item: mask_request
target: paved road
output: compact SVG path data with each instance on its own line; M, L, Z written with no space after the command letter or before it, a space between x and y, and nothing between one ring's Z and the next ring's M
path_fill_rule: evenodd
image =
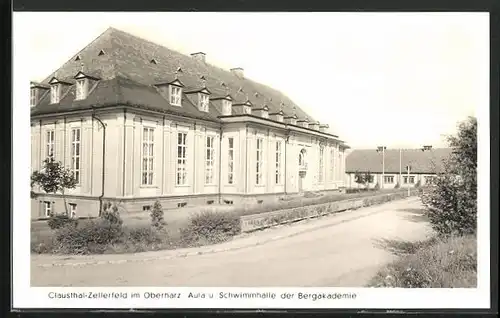
M40 259L32 258L31 286L179 286L244 287L267 286L348 287L363 287L377 270L395 258L386 248L381 247L380 241L390 239L413 240L423 239L432 234L429 226L421 217L422 206L418 199L410 198L378 206L365 208L253 234L251 238L241 238L225 244L226 246L235 245L246 239L258 240L266 235L285 236L294 231L296 235L250 247L229 251L168 259L159 259L140 262L127 262L116 264L102 264L96 265L43 267L39 266ZM162 252L151 252L146 255L161 255ZM303 234L296 234L302 230L307 229ZM96 260L107 256L95 256Z

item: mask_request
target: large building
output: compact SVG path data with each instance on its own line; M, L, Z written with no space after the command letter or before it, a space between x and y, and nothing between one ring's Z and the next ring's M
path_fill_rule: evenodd
M40 83L31 82L31 171L42 169L42 161L50 155L73 170L78 183L77 188L67 191L67 203L72 214L82 217L98 215L102 201L119 200L129 213L149 210L157 198L165 208L217 203L236 204L243 201L260 203L276 199L282 195L311 191L325 191L342 189L345 172L344 150L349 147L334 134L328 132L328 126L315 120L279 91L246 78L242 68L226 70L208 64L202 52L188 56L111 27ZM42 218L65 210L61 195L48 194L35 187L37 197L32 200L32 219Z
M383 151L372 149L364 149L354 150L346 155L346 187L351 188L363 188L367 187L372 188L378 184L381 188L395 188L397 184L402 187L414 187L417 185L424 185L437 174L443 171L444 165L444 161L449 157L452 152L451 148L433 148L429 146L419 149L383 149ZM356 173L372 175L367 184L356 183ZM407 171L407 166L410 166L410 172Z

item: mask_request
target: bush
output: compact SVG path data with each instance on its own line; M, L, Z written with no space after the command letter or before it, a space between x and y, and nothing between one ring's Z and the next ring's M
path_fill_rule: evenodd
M121 218L118 206L116 203L107 202L103 204L103 206L101 216L102 219L106 220L112 225L121 227L123 223L123 221Z
M415 188L420 188L421 186L421 182L419 179L415 185Z
M427 208L427 215L434 230L440 234L446 236L455 234L460 235L476 233L477 207L477 122L475 118L469 118L469 120L460 124L457 136L452 136L448 138L450 145L453 149L453 151L445 166L445 172L434 178L431 186L425 191L421 192L422 201Z
M57 214L59 215L54 215L49 218L47 222L48 226L53 230L70 225L76 227L78 223L78 220L76 219L71 218L66 215L61 215Z
M475 236L465 236L463 237L453 237L443 240L431 240L430 244L419 244L416 249L412 246L404 246L411 254L402 257L379 272L371 281L369 286L374 287L422 288L472 288L477 286L477 241Z
M60 228L56 231L55 237L57 244L57 250L60 252L70 254L96 254L103 253L107 245L116 244L121 238L123 234L123 230L121 226L106 219L101 218L96 220L90 220L77 227L70 227L68 226Z
M157 200L154 204L152 210L150 214L152 227L158 230L163 230L166 224L166 223L164 219L164 213L162 209L161 203Z
M374 190L380 190L380 184L377 182L375 186L374 185Z
M191 216L188 225L180 230L181 234L181 240L186 244L190 246L194 245L211 244L217 243L225 241L231 237L241 233L241 228L240 217L230 213L205 211Z
M401 187L399 182L397 182L394 188L397 189L399 189Z

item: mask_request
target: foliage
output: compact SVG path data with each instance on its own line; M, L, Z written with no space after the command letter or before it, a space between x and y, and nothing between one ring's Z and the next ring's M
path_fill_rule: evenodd
M397 189L399 189L401 187L399 182L397 182L394 188Z
M53 215L48 219L47 223L50 228L54 230L65 226L71 226L69 225L76 227L78 223L78 220L70 217L66 215Z
M101 214L101 218L107 221L110 225L118 227L122 227L123 221L120 215L119 208L117 203L107 202L106 201L103 205Z
M40 171L34 171L31 176L31 187L38 185L47 193L53 193L62 192L66 214L68 214L68 209L65 196L65 190L75 188L77 183L72 170L64 167L60 161L57 161L51 156L44 160L43 167ZM32 190L31 192L30 197L35 197L36 195Z
M454 234L461 235L475 233L476 229L477 211L477 120L471 117L467 120L459 124L457 136L448 136L448 141L453 151L445 166L445 172L440 174L433 179L432 187L422 193L422 201L427 208L427 215L432 226L440 235L450 235Z
M373 182L374 176L369 171L367 172L362 173L358 171L356 171L355 176L355 182L361 185L365 185L368 189L369 183Z
M379 190L380 188L380 183L379 185L378 181L374 187L375 190Z
M477 286L477 240L475 236L463 236L461 237L452 237L442 240L437 240L433 238L428 241L413 243L399 244L404 246L400 247L401 257L396 261L380 271L376 275L369 284L370 287L424 288L472 288Z
M224 241L233 236L241 233L241 226L240 217L232 213L217 212L203 211L205 212L198 213L191 216L188 225L180 230L181 234L181 238L184 243L188 245L197 245L218 243Z
M420 188L421 186L421 180L418 180L416 184L415 183L415 188Z
M160 202L157 199L154 204L152 210L150 214L152 227L156 229L157 230L163 230L165 227L166 223L164 219L164 213Z

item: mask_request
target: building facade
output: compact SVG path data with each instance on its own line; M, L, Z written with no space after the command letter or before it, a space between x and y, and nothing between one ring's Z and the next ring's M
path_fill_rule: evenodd
M42 82L31 84L31 171L41 170L45 158L52 156L72 170L77 181L77 187L66 192L67 202L72 215L79 217L97 216L104 200L119 200L129 213L148 211L157 198L167 208L218 203L229 204L275 200L282 195L311 191L337 191L344 186L346 143L327 131L329 127L314 120L283 94L271 88L245 78L241 67L226 71L206 63L204 53L197 53L187 56L121 31L110 28ZM35 187L36 198L32 198L32 218L37 219L65 211L61 195L48 194Z
M404 188L408 187L423 186L444 169L444 161L449 157L452 152L452 148L437 148L427 147L424 149L386 149L382 152L374 149L360 149L350 151L346 155L346 176L345 183L347 188L373 188L377 186L387 189L394 188L398 186ZM366 184L361 184L356 182L356 173L367 174L371 175L371 180ZM407 171L407 166L410 166L410 172Z

